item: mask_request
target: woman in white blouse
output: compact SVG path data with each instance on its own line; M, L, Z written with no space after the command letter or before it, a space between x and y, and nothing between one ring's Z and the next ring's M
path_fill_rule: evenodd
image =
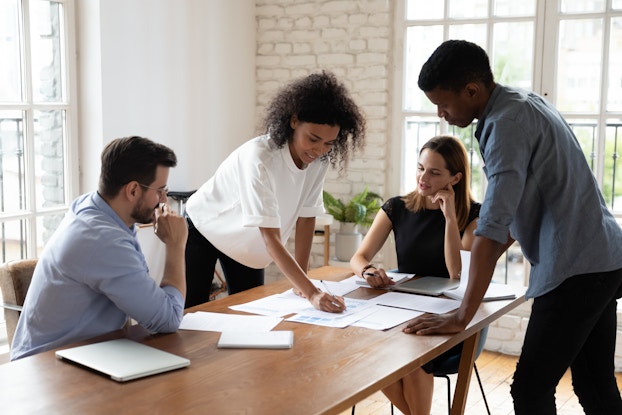
M216 261L220 260L230 294L262 285L264 281L264 268L274 261L281 271L289 280L298 294L308 299L316 309L338 313L345 309L344 299L333 297L316 288L307 277L306 272L308 268L316 215L323 213L322 191L324 178L329 165L344 166L352 152L364 144L365 119L343 85L332 73L322 72L299 79L281 89L269 105L265 120L266 134L252 139L233 151L219 167L214 175L189 198L186 207L189 226L189 233L186 254L187 308L208 301ZM284 245L295 227L295 251L293 256Z

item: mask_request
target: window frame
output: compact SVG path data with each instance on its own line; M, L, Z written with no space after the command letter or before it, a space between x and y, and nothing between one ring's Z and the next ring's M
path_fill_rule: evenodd
M23 141L24 149L24 173L25 205L23 209L11 213L0 212L0 223L23 221L25 225L25 232L24 236L25 250L20 250L20 257L25 258L36 258L43 247L39 242L38 220L46 216L61 215L67 211L73 199L77 196L80 176L78 149L77 72L75 0L47 0L61 5L64 33L62 37L64 41L61 47L65 72L63 76L63 98L62 102L44 103L35 103L33 96L30 14L30 0L19 0L20 21L18 27L20 37L21 81L22 96L20 102L0 102L0 110L14 110L24 113ZM58 110L64 112L63 156L63 168L64 204L51 207L38 207L36 202L35 141L35 113L39 110ZM5 257L2 251L3 260L18 259L13 257Z

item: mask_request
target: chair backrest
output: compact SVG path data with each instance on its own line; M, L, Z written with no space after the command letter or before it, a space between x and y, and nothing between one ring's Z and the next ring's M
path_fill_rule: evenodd
M439 363L434 366L433 374L434 376L443 377L450 374L454 374L458 373L460 362L461 352L459 352L446 357L443 361ZM483 350L485 345L488 329L489 326L485 326L480 333L479 341L477 346L475 359L477 359Z
M34 270L37 263L37 259L24 259L18 260L10 261L0 265L0 289L2 293L4 313L6 324L8 343L11 345L21 311L27 292L29 288Z

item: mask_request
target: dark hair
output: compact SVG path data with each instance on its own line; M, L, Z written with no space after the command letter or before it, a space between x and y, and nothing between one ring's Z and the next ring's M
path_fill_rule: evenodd
M418 80L418 86L422 91L427 92L437 88L458 92L470 82L481 82L488 87L495 81L491 70L488 55L479 45L463 40L448 40L441 44L433 53L422 67Z
M132 181L136 181L145 185L150 185L155 179L157 166L175 167L177 163L176 155L171 149L161 144L156 143L146 138L135 136L115 139L108 143L101 154L101 171L99 183L99 192L102 196L110 198L114 197L124 185Z
M456 137L443 135L433 137L423 145L419 153L420 155L426 148L441 155L445 161L446 167L452 175L462 172L462 178L453 188L455 195L456 216L459 230L463 231L468 224L468 218L472 197L470 189L470 173L468 155L465 147L461 141ZM404 197L403 199L407 208L412 211L416 212L424 209L424 199L419 192L415 190Z
M350 96L345 86L336 79L335 75L326 71L322 71L299 79L282 88L269 104L264 122L266 130L274 144L280 149L293 139L293 130L290 124L291 119L294 114L299 121L341 127L336 140L330 152L322 156L322 160L329 160L334 167L338 162L342 167L346 165L350 150L354 151L363 145L365 133L365 120L360 110Z

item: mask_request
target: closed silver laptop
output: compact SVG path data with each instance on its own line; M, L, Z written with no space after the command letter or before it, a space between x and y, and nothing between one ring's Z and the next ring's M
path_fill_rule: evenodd
M191 360L136 342L128 339L118 339L60 350L54 352L57 358L69 361L104 374L116 381L122 382L160 373L188 366Z

